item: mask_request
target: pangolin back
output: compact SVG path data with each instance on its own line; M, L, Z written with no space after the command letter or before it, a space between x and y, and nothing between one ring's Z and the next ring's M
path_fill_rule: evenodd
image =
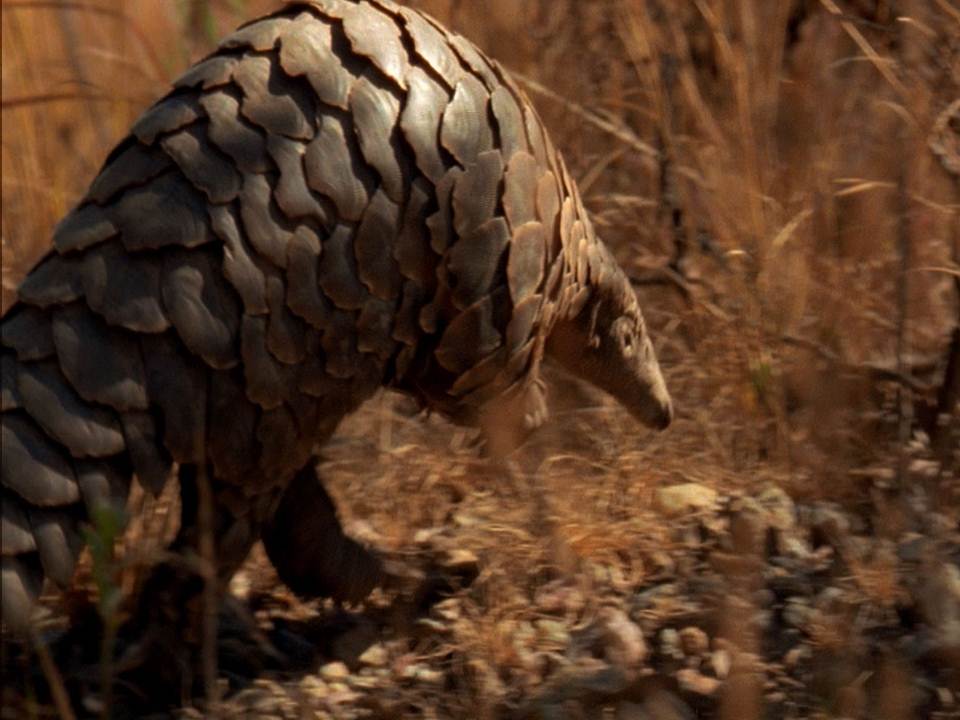
M206 464L223 490L217 499L247 513L256 498L287 482L346 415L383 385L411 393L424 405L457 419L472 420L490 399L537 382L537 372L554 319L574 315L588 299L591 278L615 276L620 270L595 237L574 185L527 98L503 69L465 40L420 13L385 0L292 2L276 14L244 26L175 82L172 91L144 114L108 158L83 200L55 229L52 249L23 280L16 303L2 319L3 545L3 618L8 625L23 625L45 575L63 586L71 577L79 543L78 526L99 503L123 504L132 474L158 492L174 465Z

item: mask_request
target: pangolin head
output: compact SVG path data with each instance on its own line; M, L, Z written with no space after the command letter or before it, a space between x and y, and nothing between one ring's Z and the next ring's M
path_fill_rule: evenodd
M579 299L554 324L547 339L546 354L570 372L612 395L639 421L653 428L664 429L672 422L673 406L634 291L629 280L602 243L597 243L598 252L590 258L590 281L579 289Z

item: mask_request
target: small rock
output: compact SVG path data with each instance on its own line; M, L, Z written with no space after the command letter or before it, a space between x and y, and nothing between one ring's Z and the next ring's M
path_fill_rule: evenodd
M617 667L612 666L596 658L580 657L575 664L567 664L560 670L542 687L538 689L536 701L551 704L559 704L566 701L590 696L597 697L609 697L623 692L629 686L628 673Z
M929 536L934 537L951 538L956 542L958 529L957 522L957 518L949 513L930 511L925 519L925 523ZM960 461L960 449L957 454Z
M377 642L381 636L378 628L373 622L366 618L361 617L356 621L351 621L346 629L334 635L330 643L330 657L335 660L340 661L351 667L356 667L359 656L365 652L369 647Z
M930 547L930 541L923 535L916 533L907 533L899 540L897 548L897 556L901 562L918 563L924 559Z
M255 678L253 682L253 687L262 691L273 694L279 694L283 692L283 689L281 685L275 681L269 678Z
M908 469L909 473L919 478L928 479L936 478L940 470L940 463L934 460L920 458L916 458L910 462Z
M353 519L348 526L344 526L344 531L351 537L373 546L382 545L383 540L381 535L368 520L361 519Z
M773 527L782 531L792 530L796 523L796 510L794 502L782 488L772 484L766 486L756 498L765 511L768 523Z
M464 585L470 585L479 574L480 570L478 557L470 551L465 549L448 550L440 564L444 570L462 579Z
M249 708L256 717L263 717L271 715L278 715L282 710L280 698L264 696L260 698L253 703Z
M917 591L914 598L925 620L930 626L947 635L953 635L954 642L960 642L960 568L953 564L944 562L930 567L924 574L924 579Z
M321 699L326 698L329 694L329 689L325 682L324 682L314 675L306 675L299 681L300 688L307 696L317 699Z
M584 600L581 592L576 588L571 586L564 581L551 581L537 590L534 597L534 601L540 611L553 614L575 614L580 612L584 606Z
M445 681L445 675L442 671L433 669L421 663L412 663L403 668L401 675L402 678L436 686L442 686Z
M690 707L674 694L664 690L653 690L641 703L622 701L617 705L614 715L614 720L695 720L695 715Z
M807 659L811 656L811 652L808 646L804 645L797 645L789 650L783 657L783 665L788 669L794 669L798 664Z
M659 635L660 653L665 657L673 659L683 659L683 653L678 632L672 628L663 628Z
M361 696L345 683L342 682L330 683L329 688L330 692L327 698L327 703L331 705L341 705L355 703Z
M438 620L430 618L420 618L416 620L415 625L420 629L441 634L446 634L450 632L451 628L448 624Z
M600 610L598 619L604 629L605 643L605 654L609 662L624 668L631 668L641 663L647 655L647 649L642 631L638 625L631 621L623 611L614 607L605 607Z
M319 672L320 676L328 683L341 682L350 676L350 671L346 664L340 661L336 661L327 663L320 667Z
M371 690L380 687L382 684L382 680L376 676L366 675L356 675L351 677L349 683L351 688L355 690Z
M758 501L749 497L736 497L730 503L729 534L733 549L737 552L744 553L760 553L764 548L768 524L765 511Z
M678 602L681 595L681 590L678 584L672 582L657 585L641 591L637 593L633 596L631 604L631 614L634 615L643 610L647 610L655 607L660 604Z
M669 517L673 517L692 512L708 510L715 506L719 494L713 489L698 483L683 483L676 485L658 488L654 495L654 506L663 514Z
M647 712L643 705L636 703L625 701L621 701L617 706L614 713L614 720L650 720L650 716Z
M850 522L847 516L834 503L817 502L810 509L811 540L815 546L827 544L836 549L842 548L851 531Z
M695 670L686 668L677 671L676 677L681 688L692 693L703 696L709 696L715 694L722 684L720 680L706 676Z
M387 664L389 657L387 650L382 643L377 643L367 648L358 658L361 665L376 667L381 667Z
M653 577L662 576L672 577L676 572L676 564L673 558L666 551L660 550L655 550L649 554L647 559L650 565L651 574Z
M455 525L462 527L473 527L481 524L481 520L478 518L470 514L458 511L454 513L452 519Z
M415 532L413 539L414 543L421 546L430 544L434 538L441 534L445 529L441 527L432 527L430 528L423 528Z
M240 600L247 600L249 596L251 588L251 583L249 575L245 570L241 570L234 574L229 583L229 593L236 598Z
M503 681L495 670L484 660L478 658L474 658L467 661L466 666L466 670L472 680L474 686L482 696L491 697L500 697L505 693L505 689Z
M789 597L782 614L784 624L790 627L801 629L807 627L814 612L804 598L800 597Z
M824 588L819 592L814 600L813 606L820 612L829 615L835 615L840 613L847 605L844 592L841 588L833 586L829 586Z
M684 653L689 656L701 656L705 654L709 648L709 638L703 630L694 626L689 626L679 630L679 635L680 645Z
M460 599L456 598L449 598L435 604L431 609L431 614L442 620L452 622L458 619L461 615Z
M812 552L804 539L792 533L782 532L777 532L777 549L780 555L782 556L804 560L810 557Z
M716 677L722 680L728 676L732 665L732 657L729 651L723 648L711 652L710 659L710 664Z
M655 690L643 703L651 717L657 720L696 720L697 713L676 694L665 690Z
M99 695L89 694L85 694L81 701L83 708L88 712L92 714L101 714L103 711L105 706L103 701Z
M565 647L570 643L570 633L565 623L561 621L545 618L536 620L534 624L540 638L545 643L556 646Z
M500 631L503 637L511 637L513 646L518 649L527 649L533 647L535 639L537 634L531 622L523 620L511 620L509 619L500 624Z
M346 681L338 681L329 683L330 699L334 702L342 702L343 695L348 695L353 693ZM349 678L344 679L348 680Z

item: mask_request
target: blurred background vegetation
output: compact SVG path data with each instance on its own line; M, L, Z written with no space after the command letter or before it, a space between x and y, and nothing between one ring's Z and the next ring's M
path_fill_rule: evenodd
M844 490L849 471L893 452L921 431L948 456L948 417L956 402L956 348L960 252L960 8L951 0L512 0L414 0L410 3L460 31L519 75L574 171L599 230L637 282L680 410L680 422L661 450L689 462L700 460L737 472L761 462L785 469L793 482L813 492ZM2 189L3 305L8 306L19 278L48 245L51 228L82 193L106 155L145 106L162 94L170 81L238 23L279 6L267 0L128 0L124 2L3 0L3 104Z

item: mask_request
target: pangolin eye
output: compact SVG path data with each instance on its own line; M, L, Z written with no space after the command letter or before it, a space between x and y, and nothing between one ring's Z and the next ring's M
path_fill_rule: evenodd
M617 322L617 336L623 352L626 356L631 356L635 354L636 350L636 334L633 324L626 318L620 318Z

